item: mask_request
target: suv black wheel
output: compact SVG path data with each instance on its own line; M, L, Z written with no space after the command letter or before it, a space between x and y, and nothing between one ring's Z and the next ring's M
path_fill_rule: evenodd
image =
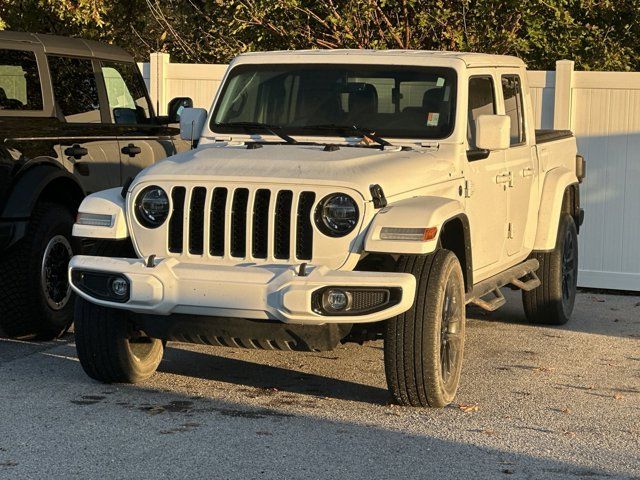
M414 274L417 281L416 297L412 309L386 322L384 337L384 352L387 383L394 400L401 405L442 407L452 402L456 394L462 367L465 333L465 300L463 275L458 258L450 251L442 249L429 256L403 256L398 263L398 271Z
M555 250L548 252L537 252L532 254L532 258L538 259L540 266L536 273L541 281L541 285L532 291L523 291L523 303L526 316L533 324L563 325L568 321L573 311L577 289L578 259L578 244L577 231L574 219L569 214L565 213L561 216Z
M163 357L164 349L162 340L147 337L141 332L135 330L129 320L127 311L107 308L93 304L78 297L75 309L75 339L78 356L82 367L89 377L105 383L137 383L149 377L155 372Z
M74 219L73 214L64 206L53 203L43 202L36 207L24 239L6 253L0 263L0 271L4 272L0 279L0 327L6 335L13 337L35 336L39 339L48 340L62 335L69 327L73 318L73 304L74 296L68 281L67 273L69 260L79 249L79 244L71 235Z

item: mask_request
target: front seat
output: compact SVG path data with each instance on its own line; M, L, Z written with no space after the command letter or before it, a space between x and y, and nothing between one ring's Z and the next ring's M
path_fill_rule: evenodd
M358 124L360 120L365 123L370 122L370 117L378 113L378 94L374 85L368 84L360 84L356 90L349 93L348 101L349 115L349 121Z

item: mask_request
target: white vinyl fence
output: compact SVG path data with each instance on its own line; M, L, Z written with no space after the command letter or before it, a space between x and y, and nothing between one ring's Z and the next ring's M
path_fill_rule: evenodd
M576 135L579 152L584 155L587 163L587 177L581 189L581 200L585 213L585 221L580 234L580 262L579 285L585 287L640 291L640 72L575 72L572 61L563 60L556 63L556 71L529 71L529 81L537 128L571 129ZM168 54L157 53L151 55L151 62L139 64L157 111L166 114L166 106L171 99L178 96L190 96L197 107L209 108L227 65L171 64Z

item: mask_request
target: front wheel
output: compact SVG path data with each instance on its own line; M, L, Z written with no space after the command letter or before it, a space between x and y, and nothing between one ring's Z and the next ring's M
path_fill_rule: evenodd
M162 340L148 337L133 328L126 311L101 307L78 297L75 307L75 338L78 357L84 370L89 377L105 383L137 383L151 376L156 370L162 359L164 351Z
M557 240L555 249L550 252L537 252L531 255L541 263L537 273L542 285L530 291L523 291L523 303L526 316L529 321L536 324L557 325L563 325L569 320L574 307L577 289L578 261L578 244L577 231L574 219L570 215L565 213L560 218Z
M398 262L398 270L415 276L417 281L415 301L411 309L386 322L384 337L384 353L387 384L395 402L402 405L417 406L443 407L452 402L455 397L461 373L465 338L465 300L463 275L458 258L450 251L442 249L429 256L404 256Z

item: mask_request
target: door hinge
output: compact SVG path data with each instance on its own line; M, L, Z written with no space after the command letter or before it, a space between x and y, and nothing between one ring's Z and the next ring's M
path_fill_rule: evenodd
M509 222L508 227L507 235L507 239L513 239L513 227L511 222Z
M469 180L465 180L464 185L464 194L465 198L469 198L472 196L473 192L473 185L471 181Z

